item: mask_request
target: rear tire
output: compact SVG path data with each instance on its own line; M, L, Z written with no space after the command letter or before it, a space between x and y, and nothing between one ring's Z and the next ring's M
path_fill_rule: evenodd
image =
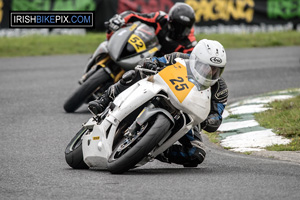
M75 169L87 169L89 168L86 164L83 159L82 144L82 136L86 133L87 129L83 127L75 136L70 142L67 146L65 152L65 159L69 166Z
M87 98L88 98L100 87L107 82L107 81L112 78L102 69L100 69L97 71L81 85L77 88L73 94L67 99L64 105L64 110L69 113L74 112L85 102Z
M120 143L116 146L108 160L108 170L113 174L120 174L125 172L134 167L138 163L151 152L158 143L165 135L168 131L171 125L169 119L165 116L161 114L158 114L154 121L152 125L145 133L140 135L137 142L134 142L124 150L124 155L123 152L118 152L118 148L123 144L125 139L123 138ZM119 153L120 157L117 156Z

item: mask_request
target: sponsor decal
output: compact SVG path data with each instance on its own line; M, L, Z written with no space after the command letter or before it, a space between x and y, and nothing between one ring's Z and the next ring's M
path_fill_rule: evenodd
M4 5L3 0L0 0L0 24L2 22L3 16L3 3Z
M93 140L99 140L101 138L98 136L94 137L93 136Z
M154 52L158 51L158 48L156 47L153 48L148 51L150 54L156 53Z
M255 1L253 0L186 0L185 3L189 4L195 11L196 22L205 21L213 21L220 20L229 21L231 17L235 20L244 20L249 23L253 21Z
M222 59L218 57L211 57L210 60L212 62L218 64L222 63Z
M267 13L269 18L274 19L281 18L286 20L289 19L296 17L300 17L300 1L295 0L291 0L279 1L278 1L271 0L267 1Z
M125 11L130 10L135 11L141 13L147 13L161 11L159 10L168 12L170 9L174 4L175 3L171 0L127 0L118 0L118 13L121 13Z
M215 97L218 99L222 98L226 98L228 95L228 89L227 88L223 90L217 93L216 93Z

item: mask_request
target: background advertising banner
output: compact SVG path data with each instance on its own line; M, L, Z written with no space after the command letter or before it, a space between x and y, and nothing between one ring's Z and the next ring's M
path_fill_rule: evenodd
M95 30L104 31L104 22L108 20L115 14L130 10L142 13L147 13L161 10L167 13L172 6L177 2L184 2L188 4L194 9L196 18L196 32L221 32L227 29L235 30L241 28L248 32L258 31L287 30L300 30L300 0L0 0L0 28L9 28L9 11L95 11Z

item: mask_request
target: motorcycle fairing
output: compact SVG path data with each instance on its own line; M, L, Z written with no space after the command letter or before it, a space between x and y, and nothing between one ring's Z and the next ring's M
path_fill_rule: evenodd
M137 35L136 34L132 34L129 39L128 42L129 43L132 45L137 53L141 52L145 50L146 50L146 46L143 40Z
M103 121L99 124L94 125L92 133L90 132L82 137L82 146L84 161L90 168L107 169L107 161L112 152L112 147L114 140L114 136L121 121L131 113L154 97L158 95L159 92L164 91L168 94L171 102L176 108L187 114L192 116L192 120L184 126L175 134L158 148L152 152L150 158L155 156L162 152L185 134L191 128L204 120L208 115L210 108L210 90L198 91L195 86L189 88L188 93L184 93L182 102L179 101L177 97L180 93L176 97L172 90L162 77L158 73L151 82L146 78L141 80L133 85L116 97L114 101L115 106L113 110L109 112ZM174 72L173 75L165 76L169 78L177 78L178 73ZM170 70L176 70L171 66L164 69L166 74ZM140 164L143 164L149 161L149 158L144 158ZM182 64L181 68L184 68L184 61L179 62ZM185 82L182 84L189 84L190 83ZM177 91L174 85L172 84L176 91Z
M184 102L183 101L192 89L194 86L194 84L188 81L187 75L187 71L185 66L178 62L173 65L168 66L158 73L160 76L165 82L169 87L180 103Z
M115 32L110 39L108 43L108 47L109 53L113 61L126 70L130 70L138 64L138 62L145 58L153 56L161 47L155 34L154 29L146 25L139 22L134 22L131 26L123 28Z
M192 115L195 121L195 125L205 120L209 113L210 107L211 92L210 88L206 89L207 90L198 91L195 85L187 80L187 74L184 59L176 58L177 63L176 63L165 68L161 71L155 77L155 81L160 83L162 82L166 85L165 89L169 95L171 103L178 109L190 115Z
M112 147L114 139L114 133L116 133L118 127L120 122L133 111L155 96L156 94L160 92L162 88L160 86L146 80L147 79L143 79L136 83L116 97L114 101L115 107L113 110L109 112L105 119L98 125L97 123L94 127L93 130L90 134L82 136L82 146L84 161L88 166L92 168L103 169L107 169L107 161L109 157L112 152ZM136 94L143 94L138 97L138 102Z

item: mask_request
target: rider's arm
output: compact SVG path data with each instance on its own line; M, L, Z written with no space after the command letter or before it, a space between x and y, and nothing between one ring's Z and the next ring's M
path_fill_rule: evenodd
M185 46L184 47L183 53L187 53L190 54L196 45L197 43L197 41L194 34L194 28L192 28L191 31L188 36L189 44Z
M152 60L154 62L160 67L164 67L170 65L175 64L176 61L175 60L176 58L189 59L190 55L188 54L177 52L172 52L174 53L167 54L162 57L153 57Z
M161 11L149 13L148 14L142 13L138 13L131 11L124 11L124 12L120 14L120 15L125 22L125 24L130 23L137 21L143 22L149 26L153 27L155 29L155 33L156 32L160 31L157 29L161 28L158 22L159 19L166 16L166 14L165 13ZM109 39L113 33L112 31L108 30L107 33L107 39Z
M156 28L157 26L157 20L160 18L165 16L165 13L161 11L149 13L148 14L144 13L138 13L131 11L126 11L120 14L123 19L125 20L125 24L132 22L139 21L140 21L148 25Z
M194 33L194 28L192 28L188 36L182 40L181 40L180 44L176 47L175 52L182 52L188 54L190 54L196 45L197 43Z
M222 122L222 114L224 110L227 103L228 93L228 89L226 84L223 78L220 78L217 83L212 86L211 89L212 94L211 95L211 110L207 118L204 122L201 123L201 128L208 132L214 132L218 129Z

